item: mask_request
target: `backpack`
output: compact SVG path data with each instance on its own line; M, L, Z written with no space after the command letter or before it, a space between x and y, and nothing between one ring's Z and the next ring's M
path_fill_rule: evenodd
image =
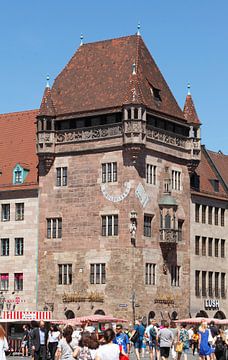
M90 351L87 347L83 347L80 351L80 352L77 358L79 360L92 360L92 356Z
M149 333L150 337L150 340L156 340L157 334L155 327L154 326L150 328Z

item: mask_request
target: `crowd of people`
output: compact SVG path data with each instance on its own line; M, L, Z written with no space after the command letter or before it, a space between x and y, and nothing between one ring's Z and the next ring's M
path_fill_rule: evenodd
M140 320L136 320L134 327L130 330L121 324L117 324L114 329L109 328L99 333L94 327L86 324L81 328L73 328L70 324L60 328L56 325L51 325L48 330L44 321L33 324L31 328L25 324L23 328L24 332L21 345L23 356L31 355L34 360L72 360L76 359L81 360L127 360L133 348L137 359L139 360L145 356L145 352L148 351L150 360L165 360L170 357L174 360L180 360L183 354L183 360L187 360L188 354L197 355L202 360L228 360L228 330L223 330L217 327L213 321L208 325L204 319L198 327L187 327L187 323L183 323L179 326L174 322L163 321L159 325L155 319L151 319L149 325L145 326ZM0 324L0 360L5 360L5 353L9 348L3 327Z

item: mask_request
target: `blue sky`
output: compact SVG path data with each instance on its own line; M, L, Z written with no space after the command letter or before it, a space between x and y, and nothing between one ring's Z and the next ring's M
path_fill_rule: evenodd
M84 41L89 42L133 34L137 31L137 22L141 21L141 34L171 89L182 109L186 97L188 80L191 84L191 91L197 111L202 123L202 143L212 150L221 150L228 155L228 108L227 104L228 92L228 0L193 0L189 1L179 0L117 0L113 1L95 0L64 0L41 0L37 1L25 0L9 0L0 2L0 25L1 41L0 74L1 83L0 92L0 113L39 108L46 80L46 74L50 73L51 83L78 48L80 41L80 34L84 33Z

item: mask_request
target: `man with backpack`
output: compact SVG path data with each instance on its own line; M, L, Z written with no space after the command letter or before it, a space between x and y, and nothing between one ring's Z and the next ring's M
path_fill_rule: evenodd
M148 326L147 327L145 331L145 336L148 340L149 342L149 346L150 360L154 360L156 359L157 341L158 330L156 326L156 320L154 319L150 319L150 325Z

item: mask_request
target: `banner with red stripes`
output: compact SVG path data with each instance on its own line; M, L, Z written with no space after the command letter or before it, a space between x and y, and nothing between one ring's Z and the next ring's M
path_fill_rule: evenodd
M50 311L1 311L1 319L6 320L38 320L36 321L43 320L51 320L52 318L52 312Z

